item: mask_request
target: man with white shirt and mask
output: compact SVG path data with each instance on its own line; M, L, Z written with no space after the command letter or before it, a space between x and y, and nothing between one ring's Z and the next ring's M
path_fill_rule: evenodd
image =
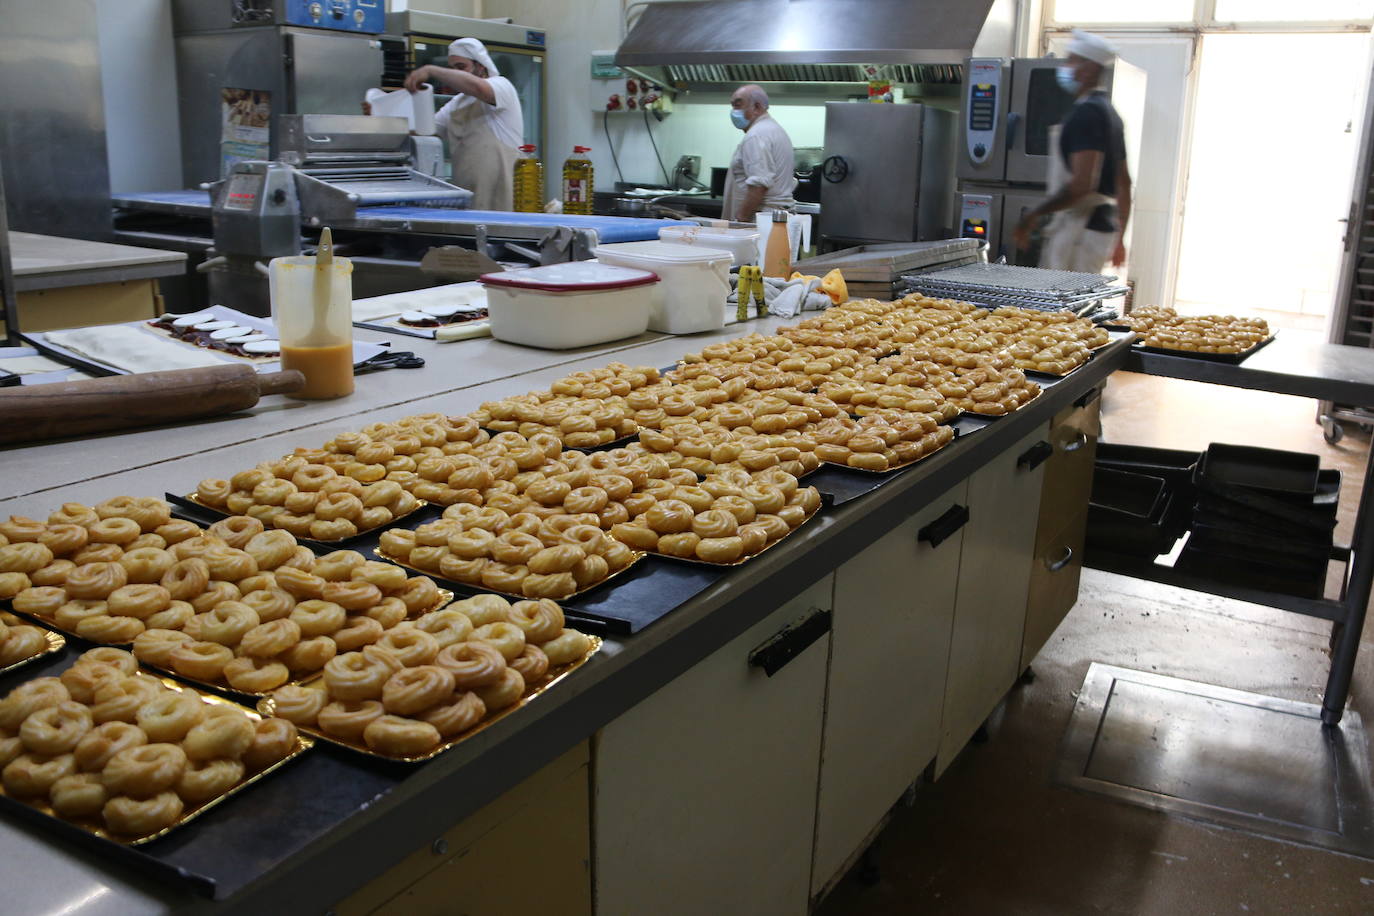
M471 209L509 211L513 209L513 168L523 137L523 113L517 93L510 81L501 75L483 44L474 38L462 38L450 43L448 50L448 68L431 65L421 66L406 76L405 88L413 92L426 82L457 94L436 113L435 129L448 140L453 183L474 192Z
M792 144L786 132L768 113L769 100L765 91L757 85L744 85L732 95L730 115L733 125L746 133L732 156L726 181L722 211L724 218L752 224L759 210L789 209L794 203L792 195L796 185Z

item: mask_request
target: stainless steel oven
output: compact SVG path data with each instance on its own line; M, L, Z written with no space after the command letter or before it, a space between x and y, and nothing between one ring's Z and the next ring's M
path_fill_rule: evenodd
M1009 264L1032 266L1038 265L1042 241L1040 232L1043 222L1032 230L1029 249L1018 251L1012 239L1012 231L1021 219L1047 197L1046 191L1033 188L976 188L970 187L956 194L956 233L962 237L979 239L987 243L988 260L995 262L1003 256Z

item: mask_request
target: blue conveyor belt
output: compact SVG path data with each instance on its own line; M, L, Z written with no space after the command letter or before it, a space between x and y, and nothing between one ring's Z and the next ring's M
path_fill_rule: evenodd
M563 226L595 229L602 243L656 240L660 228L682 224L675 220L626 217L474 210L461 210L400 206L378 206L359 211L357 219L363 222L372 218L495 224L547 227L551 229Z

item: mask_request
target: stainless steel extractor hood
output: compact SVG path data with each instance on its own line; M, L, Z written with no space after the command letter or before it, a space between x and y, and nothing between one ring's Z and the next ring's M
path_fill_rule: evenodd
M660 2L647 5L617 52L616 63L625 66L660 66L678 69L722 67L741 68L784 67L771 79L831 81L862 64L907 65L913 67L958 67L970 54L995 0L691 0L687 2ZM817 76L797 75L808 65Z

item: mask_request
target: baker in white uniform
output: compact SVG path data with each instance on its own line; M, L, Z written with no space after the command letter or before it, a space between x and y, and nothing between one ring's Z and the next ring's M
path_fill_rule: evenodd
M448 51L449 68L432 65L421 66L406 76L405 87L414 93L424 83L444 87L458 94L437 112L435 119L436 130L448 138L453 184L474 191L471 209L509 211L513 209L513 168L523 136L523 113L516 90L509 80L502 77L483 44L476 39L462 38L450 43Z
M794 203L792 195L797 183L794 172L793 146L786 132L768 113L769 100L765 91L757 85L745 85L736 90L731 99L731 118L733 125L746 133L731 158L725 188L722 213L725 218L752 224L759 210L789 209Z
M1122 122L1106 92L1097 89L1105 72L1115 61L1117 49L1103 37L1075 29L1069 42L1067 63L1057 68L1056 76L1062 88L1076 96L1074 105L1061 124L1051 128L1049 148L1052 152L1047 179L1049 198L1027 214L1013 231L1018 249L1028 248L1030 230L1042 216L1054 214L1045 228L1039 267L1100 274L1108 262L1118 266L1125 263L1124 234L1131 210L1131 179L1127 162Z

